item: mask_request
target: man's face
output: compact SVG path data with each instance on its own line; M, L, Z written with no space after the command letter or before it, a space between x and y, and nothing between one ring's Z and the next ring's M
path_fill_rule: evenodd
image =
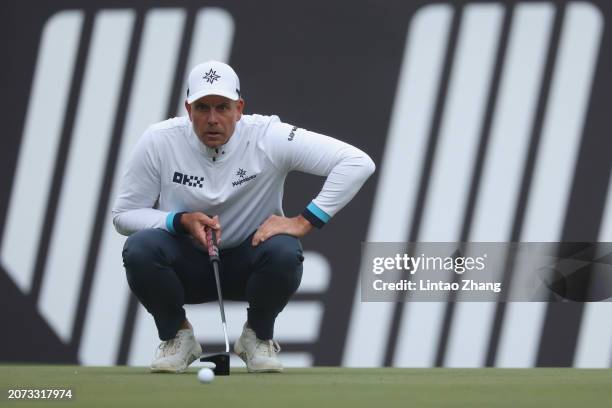
M208 147L213 148L223 145L227 142L234 132L236 123L241 117L244 105L244 100L234 101L225 97L216 95L209 95L196 100L191 104L185 103L194 131L200 141Z

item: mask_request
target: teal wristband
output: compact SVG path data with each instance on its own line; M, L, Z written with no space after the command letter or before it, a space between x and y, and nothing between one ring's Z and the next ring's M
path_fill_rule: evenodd
M171 212L167 215L166 220L166 227L168 231L172 233L176 233L176 231L174 227L174 219L177 213Z

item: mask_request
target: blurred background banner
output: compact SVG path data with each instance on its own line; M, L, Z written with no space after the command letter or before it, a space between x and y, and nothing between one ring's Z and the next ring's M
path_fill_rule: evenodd
M0 5L2 148L0 152L0 325L0 361L60 362L93 365L148 365L158 341L152 319L129 293L121 260L122 237L112 227L110 211L119 176L135 141L150 123L184 113L185 77L191 66L212 58L230 63L240 76L247 113L275 114L288 123L344 140L370 153L378 169L356 198L324 228L303 238L306 260L302 287L277 322L276 337L283 345L283 361L288 365L503 367L565 366L610 368L612 360L612 303L360 302L361 242L607 242L612 241L612 189L610 185L612 107L612 4L607 1L468 1L444 2L385 0L287 2L279 0L241 1L11 1ZM223 343L216 304L187 306L199 340L211 351ZM285 213L298 214L320 189L322 178L293 173L286 182ZM230 303L227 308L230 336L236 339L246 316L244 304Z

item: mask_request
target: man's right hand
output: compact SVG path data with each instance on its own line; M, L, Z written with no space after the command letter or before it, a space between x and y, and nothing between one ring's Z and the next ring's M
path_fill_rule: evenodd
M205 214L200 212L192 212L190 213L184 213L181 217L180 221L182 225L189 234L206 248L207 248L207 244L205 228L208 227L215 230L218 244L221 240L221 228L218 215L211 218Z

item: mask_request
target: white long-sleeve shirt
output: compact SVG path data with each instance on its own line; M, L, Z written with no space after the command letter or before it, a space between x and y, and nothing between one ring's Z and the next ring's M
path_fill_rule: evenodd
M290 171L295 170L327 177L322 189L317 196L306 208L303 214L314 226L320 227L350 201L376 168L367 154L344 142L283 123L275 116L243 115L227 143L215 149L206 147L196 136L188 117L173 118L153 125L147 129L136 145L123 175L117 197L113 207L113 222L118 232L128 235L145 228L159 228L175 232L173 223L176 213L200 211L210 215L219 215L222 232L221 248L229 248L239 245L272 214L283 215L282 204L284 181Z

